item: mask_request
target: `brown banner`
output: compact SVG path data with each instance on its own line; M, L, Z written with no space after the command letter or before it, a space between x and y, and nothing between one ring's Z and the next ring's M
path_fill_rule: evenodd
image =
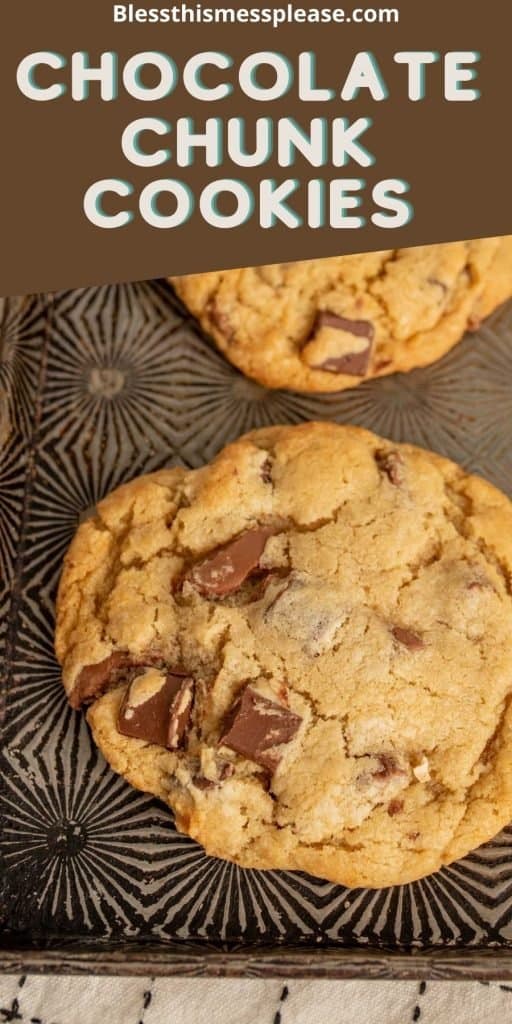
M1 195L4 256L0 278L0 294L15 294L385 248L512 232L509 134L511 5L500 0L406 0L358 7L319 3L325 23L308 22L312 8L288 4L225 4L241 19L235 25L198 22L220 6L195 3L164 8L142 3L115 5L103 0L74 3L63 0L25 0L4 12L0 69L4 116ZM208 167L204 148L187 148L187 133L205 131L205 120L211 118ZM256 120L260 119L260 166L241 166L236 151L254 152ZM166 159L151 166L136 166L125 154L152 154L163 149ZM104 53L104 81L84 85L83 67L97 67ZM213 51L215 62L194 69L193 56ZM150 118L149 129L137 135L133 122ZM285 20L275 25L261 20L278 10ZM418 58L395 55L424 53L422 68L410 68ZM270 66L250 56L271 51ZM31 61L24 59L37 52L54 56ZM193 96L198 86L219 93ZM141 53L165 55L144 62ZM94 185L115 181L114 191ZM261 93L275 86L277 99ZM300 144L297 124L309 139Z

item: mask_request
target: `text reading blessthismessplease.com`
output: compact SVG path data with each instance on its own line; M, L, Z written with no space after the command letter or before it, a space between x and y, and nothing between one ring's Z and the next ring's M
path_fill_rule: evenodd
M399 9L395 7L357 7L351 8L303 7L290 4L273 7L253 7L207 6L200 3L192 4L182 3L167 7L154 8L140 7L133 3L113 5L113 22L118 23L141 24L147 23L206 25L226 25L230 24L243 25L266 25L275 28L289 24L299 25L326 24L340 25L397 24L400 19Z

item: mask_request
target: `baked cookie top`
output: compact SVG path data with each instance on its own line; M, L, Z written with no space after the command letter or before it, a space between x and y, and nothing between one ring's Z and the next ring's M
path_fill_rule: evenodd
M512 505L498 490L433 453L385 441L359 428L317 423L257 431L227 448L207 467L193 472L177 467L134 480L102 501L95 516L81 525L66 559L58 597L57 650L70 703L90 702L88 717L96 741L113 768L140 789L158 795L174 809L178 827L200 841L209 853L253 867L298 869L351 886L382 886L414 880L461 856L496 834L512 818L512 596Z
M176 291L225 355L239 369L265 386L315 392L333 392L356 386L362 380L427 365L444 355L465 333L512 294L512 237L451 243L195 275L172 279Z

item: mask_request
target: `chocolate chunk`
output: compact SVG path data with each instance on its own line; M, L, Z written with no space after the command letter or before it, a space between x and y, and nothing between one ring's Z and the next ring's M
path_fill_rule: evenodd
M233 776L235 769L233 764L227 763L223 763L219 768L219 781L223 781Z
M404 801L396 799L390 802L387 809L389 817L393 817L399 814L403 811L404 805Z
M336 374L343 374L351 376L364 376L368 368L371 350L371 346L369 343L367 348L358 353L349 353L339 357L331 357L316 365L313 368Z
M189 724L192 706L194 684L192 678L174 672L165 674L153 669L138 676L129 687L120 709L117 722L118 731L124 735L174 750L178 749L183 740Z
M339 316L323 310L317 315L312 332L308 341L318 338L319 333L324 330L340 331L358 338L365 339L366 344L359 346L353 351L345 351L338 355L331 355L320 362L312 365L312 369L320 369L330 373L358 376L364 376L368 368L375 331L373 324L365 320L354 320Z
M414 651L423 649L425 644L421 636L409 629L397 626L392 629L392 634L395 639L398 642L409 649Z
M195 787L201 791L205 791L217 788L218 783L205 777L206 776L197 775L192 778L192 782Z
M167 747L172 750L177 750L182 744L189 727L191 715L194 691L194 681L188 677L183 680L170 709Z
M372 341L375 333L374 327L371 322L364 320L354 320L333 314L328 311L321 311L317 316L312 334L316 334L321 328L329 328L344 331L358 337L362 337Z
M228 342L232 341L235 336L235 330L233 325L227 314L219 308L215 302L213 302L208 306L208 311L213 327L215 327L225 339Z
M220 548L193 569L190 576L191 581L198 591L205 596L225 597L237 591L246 579L257 569L267 541L275 532L272 528L259 527L248 531L226 545Z
M78 677L72 692L67 699L73 708L79 708L83 702L89 702L111 688L121 683L130 681L137 670L142 668L161 665L163 660L161 655L157 652L148 652L138 658L124 651L116 651L99 663L83 667Z
M260 469L260 473L262 481L267 484L272 483L272 461L269 456L263 463Z
M394 777L407 775L406 773L399 765L398 760L392 755L384 754L380 754L376 756L381 768L372 773L373 777L378 780L384 782Z
M233 765L226 762L219 766L217 777L215 780L199 774L194 776L192 780L193 784L199 789L204 791L216 788L224 781L232 776L235 770Z
M364 787L377 784L384 786L390 781L394 779L403 778L407 778L407 771L401 767L399 762L396 756L392 754L369 754L365 756L377 762L377 766L366 769L356 776L356 783Z
M262 617L265 624L278 631L289 639L298 642L310 657L320 656L333 647L339 630L347 620L348 614L343 596L339 590L307 574L293 571L286 577L281 578L273 574L265 591Z
M248 685L226 721L224 732L219 742L252 761L256 762L271 772L275 771L281 759L281 753L278 748L292 740L298 731L302 720L297 714L263 696Z
M79 708L83 702L87 702L100 695L111 685L121 680L123 671L133 666L133 658L126 652L115 652L97 664L86 666L80 672L72 692L69 696L69 702L73 708Z
M375 460L380 472L386 475L391 484L395 486L399 486L403 484L404 480L404 465L402 457L398 452L394 451L387 452L383 451L378 451L375 455Z

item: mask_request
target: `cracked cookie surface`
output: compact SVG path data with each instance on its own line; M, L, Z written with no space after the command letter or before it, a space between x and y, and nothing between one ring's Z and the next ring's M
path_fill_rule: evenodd
M496 834L512 818L512 504L494 488L435 454L382 440L358 428L319 423L257 431L237 441L201 470L167 469L124 485L100 503L96 515L81 525L66 558L59 594L56 647L71 705L89 704L88 719L96 742L112 767L137 788L162 798L175 812L177 825L213 854L249 867L298 869L350 886L384 886L414 880L463 855Z
M171 279L178 294L234 366L267 387L329 393L350 388L367 379L427 365L440 358L459 341L467 329L474 329L485 316L512 295L512 236L476 240L186 276Z

